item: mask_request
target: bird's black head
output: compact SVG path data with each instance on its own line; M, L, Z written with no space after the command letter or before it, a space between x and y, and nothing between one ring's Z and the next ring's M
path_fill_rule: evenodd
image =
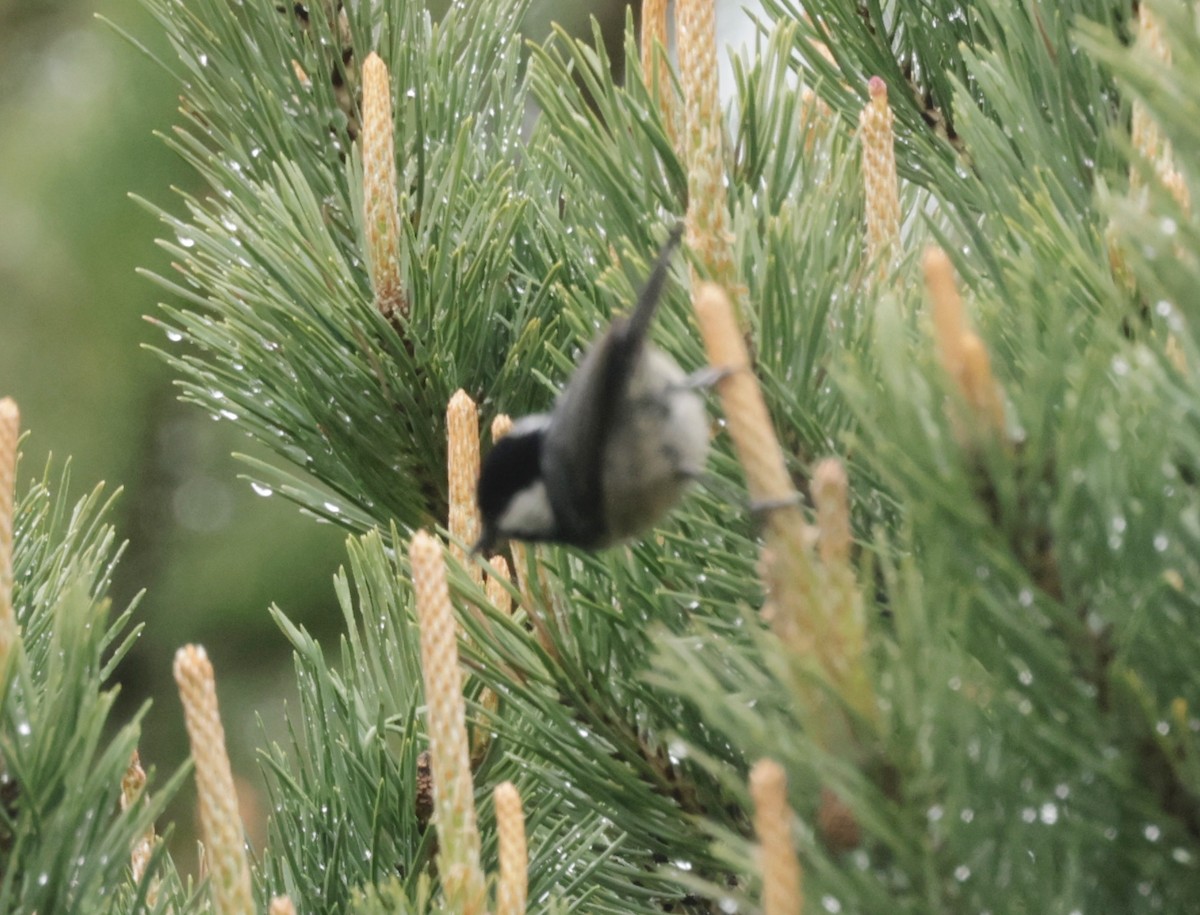
M549 417L525 417L504 437L494 445L483 461L477 488L477 502L482 521L482 533L474 551L487 551L503 538L537 541L553 539L556 528L552 510L541 472L541 457L546 425Z

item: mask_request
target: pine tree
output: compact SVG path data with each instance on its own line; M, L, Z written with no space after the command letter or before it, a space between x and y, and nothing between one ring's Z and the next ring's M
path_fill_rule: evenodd
M246 856L212 682L221 657L188 645L176 659L205 827L208 884L186 887L149 828L184 772L147 794L133 765L137 720L104 743L105 683L129 638L127 612L109 622L101 601L114 550L94 495L69 517L41 483L17 500L10 601L0 606L6 670L0 801L0 893L6 911L425 912L1186 912L1200 892L1200 648L1192 635L1200 548L1198 337L1200 224L1190 202L1200 163L1200 19L1187 2L907 3L769 0L755 52L736 62L732 110L718 97L712 0L643 3L640 47L628 19L622 86L597 39L519 44L520 0L455 3L437 20L414 1L281 7L264 0L148 0L176 49L184 119L168 140L207 183L205 193L159 209L176 267L160 321L184 397L267 444L278 460L248 464L253 480L348 530L347 565L334 582L346 633L333 651L273 611L294 652L300 699L287 742L260 753L272 810L268 844ZM546 408L595 331L630 303L658 244L681 218L688 249L658 315L654 339L686 366L730 369L715 386L712 474L651 537L601 553L517 545L488 563L466 552L479 527L470 495L482 442L505 433L508 417Z

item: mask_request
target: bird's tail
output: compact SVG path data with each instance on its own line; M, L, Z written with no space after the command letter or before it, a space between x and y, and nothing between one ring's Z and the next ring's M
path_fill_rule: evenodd
M645 337L661 296L669 270L671 257L681 238L683 227L683 223L676 223L659 253L649 276L639 295L636 305L629 318L628 335L631 340L639 340Z

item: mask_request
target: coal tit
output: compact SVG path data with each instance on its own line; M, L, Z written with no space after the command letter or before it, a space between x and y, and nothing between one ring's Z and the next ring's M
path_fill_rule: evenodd
M508 434L495 444L484 460L476 492L483 533L475 550L488 550L503 538L561 543L589 550L601 549L645 532L677 502L688 483L702 472L709 445L709 424L702 398L674 360L645 340L669 271L669 259L680 238L681 228L676 228L662 249L632 313L615 319L609 329L591 346L550 413L531 415L517 421Z

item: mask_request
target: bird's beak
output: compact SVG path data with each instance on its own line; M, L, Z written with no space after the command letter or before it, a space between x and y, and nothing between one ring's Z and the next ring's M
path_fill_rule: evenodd
M485 527L479 539L470 550L471 557L490 552L494 545L496 540L495 532Z

